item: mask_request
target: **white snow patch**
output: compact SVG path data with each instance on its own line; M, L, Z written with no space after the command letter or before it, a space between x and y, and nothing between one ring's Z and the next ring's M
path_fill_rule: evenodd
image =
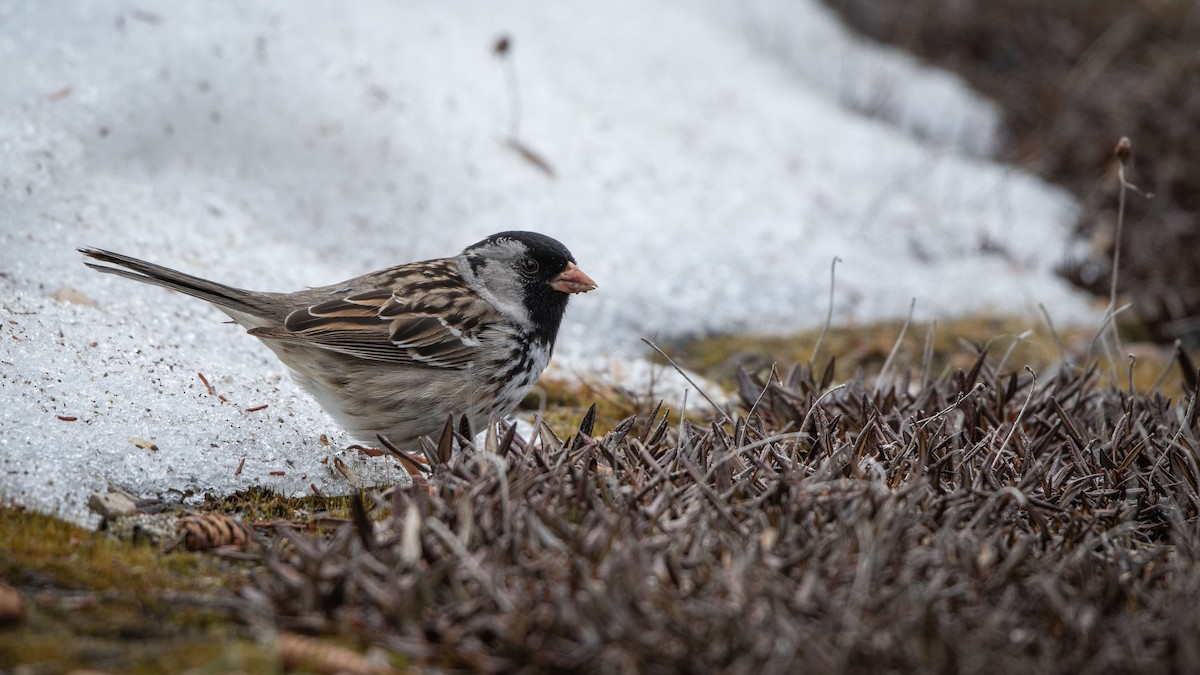
M566 242L600 290L573 299L559 342L559 369L613 371L612 360L646 353L638 339L720 331L788 331L820 324L825 314L830 260L840 256L834 320L860 322L904 315L915 296L920 318L970 311L1026 314L1043 302L1060 323L1091 319L1088 302L1053 275L1078 207L1068 195L1018 171L983 159L995 142L995 109L949 76L853 38L811 0L758 0L752 4L654 0L415 3L290 1L185 3L96 1L63 3L15 2L0 4L0 60L5 64L0 141L0 497L87 523L86 495L112 481L141 496L220 494L258 484L293 492L352 488L330 465L339 455L365 484L400 480L403 472L387 459L363 459L325 414L291 382L270 352L215 310L191 298L93 272L83 267L75 246L105 247L243 287L277 291L324 284L403 261L449 255L497 230L538 230ZM511 35L520 91L520 139L554 167L551 179L504 143L510 127L505 71L489 49L500 34ZM96 306L52 299L63 286L81 290ZM203 372L218 394L210 395L196 373Z

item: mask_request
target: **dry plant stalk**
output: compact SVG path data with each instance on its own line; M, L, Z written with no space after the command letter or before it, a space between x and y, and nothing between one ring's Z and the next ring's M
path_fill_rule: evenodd
M477 672L617 672L973 671L1192 670L1200 666L1200 613L1200 439L1193 397L1181 402L1099 386L1096 368L1055 372L1001 371L981 352L970 369L937 379L899 371L876 385L858 379L830 388L831 372L803 365L763 375L739 374L741 410L700 424L667 418L659 408L596 436L591 413L565 440L543 425L530 440L512 432L492 436L483 448L450 445L450 421L425 486L403 486L357 504L353 518L330 535L286 533L287 546L263 547L258 585L283 630L353 631L356 638L401 654L420 667Z

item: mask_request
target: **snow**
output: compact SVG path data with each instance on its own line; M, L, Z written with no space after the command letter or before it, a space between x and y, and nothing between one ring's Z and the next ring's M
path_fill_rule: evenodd
M781 332L819 325L826 312L830 261L838 256L834 319L845 324L902 316L916 297L918 319L972 311L1031 315L1042 302L1060 324L1093 319L1089 303L1052 274L1065 253L1077 205L1063 192L987 158L999 138L996 108L950 76L853 37L813 0L529 2L140 2L136 8L110 0L45 3L0 3L0 59L5 65L0 134L0 498L90 524L86 496L112 482L140 496L199 497L262 485L290 493L333 492L404 479L394 462L346 449L352 442L292 381L267 349L199 300L86 270L75 246L105 247L228 283L260 290L290 290L333 282L399 262L449 255L497 230L530 228L563 240L601 289L571 301L553 368L561 375L622 372L660 381L670 375L637 366L641 340L723 331ZM551 177L511 148L507 65L490 52L500 35L512 37L511 63L519 91L519 141L551 165ZM352 470L353 483L332 468L336 456Z

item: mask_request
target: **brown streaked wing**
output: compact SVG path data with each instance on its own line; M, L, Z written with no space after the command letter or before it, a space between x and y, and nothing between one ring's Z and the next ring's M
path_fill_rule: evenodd
M300 333L292 332L281 326L253 328L247 331L251 335L263 339L299 343L369 360L403 363L413 363L411 356L396 348L394 344L386 340L385 325L376 320L377 329L359 328L349 330L342 328L323 331L314 329Z
M406 352L413 360L428 365L458 369L465 368L475 356L475 344L472 337L466 335L466 340L448 329L444 323L433 317L424 317L399 318L392 321L392 343L395 349Z
M389 320L391 342L401 348L432 346L445 341L449 332L444 324L433 316L407 316Z
M361 326L372 326L380 323L379 310L394 296L390 289L376 289L370 291L328 301L292 312L285 320L284 327L289 331L296 333L303 333L313 330L328 330L343 320L346 327Z
M471 291L424 295L420 303L410 303L396 295L381 310L381 316L392 317L390 339L399 348L408 350L414 359L422 363L451 368L464 368L475 358L478 336L482 327L502 319L498 312Z
M280 328L251 330L251 334L267 339L297 341L364 359L458 369L465 368L474 357L475 338L483 324L501 318L492 308L463 286L451 283L441 287L442 293L420 288L423 278L394 289L377 289L321 303L292 312Z

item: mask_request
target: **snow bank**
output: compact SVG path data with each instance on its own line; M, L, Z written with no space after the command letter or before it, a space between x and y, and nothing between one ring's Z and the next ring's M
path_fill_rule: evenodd
M16 2L0 5L0 59L7 65L0 125L0 497L86 522L86 495L112 480L140 495L224 493L251 485L331 492L401 478L393 463L344 449L351 441L288 379L269 351L196 299L90 272L73 248L99 245L251 289L286 290L327 283L403 261L447 255L497 230L545 231L566 243L601 290L573 300L560 341L560 365L643 354L639 337L742 330L783 331L816 325L824 317L830 259L839 256L835 319L844 322L902 316L915 296L921 318L968 311L1032 312L1041 301L1063 322L1089 317L1088 304L1052 275L1077 207L1068 196L1018 171L982 159L994 143L996 111L953 79L892 52L861 44L810 1L715 2L329 3L295 0L253 3ZM521 142L547 161L552 177L512 150L505 66L490 50L502 33L513 38ZM335 455L355 474L350 482L332 467Z

